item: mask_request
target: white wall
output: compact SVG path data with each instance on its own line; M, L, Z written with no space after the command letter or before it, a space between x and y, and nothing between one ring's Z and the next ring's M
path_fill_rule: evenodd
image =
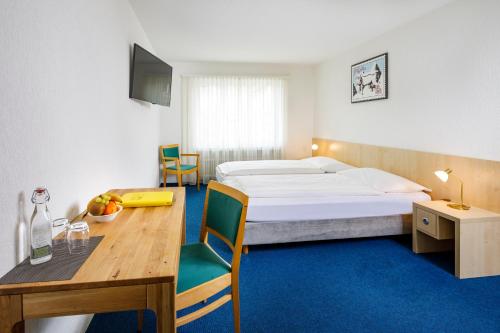
M128 99L131 44L136 41L147 47L151 46L127 1L117 0L19 1L2 1L0 12L0 146L1 150L0 173L0 276L5 273L27 254L23 245L19 245L18 229L29 220L33 207L29 201L33 188L38 185L46 185L52 197L49 207L53 217L70 216L83 209L91 196L111 188L138 187L149 187L157 185L157 147L159 143L159 112L145 104ZM32 332L68 333L82 331L89 317L60 318L27 323Z
M498 37L500 30L500 2L495 0L472 1L465 0L455 2L321 64L317 69L317 92L315 120L315 137L457 155L500 161L500 91L498 83L500 76L500 45ZM384 52L389 52L389 100L350 104L350 68L353 64Z
M311 151L310 147L313 131L314 103L314 75L313 66L305 65L263 64L231 63L200 63L170 62L166 57L162 58L173 66L173 76L172 99L170 109L161 113L161 139L164 144L181 142L181 76L192 74L208 74L277 75L288 76L288 95L287 136L285 150L285 158L293 159L311 156Z

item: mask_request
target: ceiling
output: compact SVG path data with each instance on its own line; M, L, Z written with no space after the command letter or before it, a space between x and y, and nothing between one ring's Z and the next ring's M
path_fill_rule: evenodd
M448 3L452 0L297 0L129 0L153 46L157 54L167 61L210 61L233 62L298 63L318 63L341 52L375 37L404 23L412 20Z

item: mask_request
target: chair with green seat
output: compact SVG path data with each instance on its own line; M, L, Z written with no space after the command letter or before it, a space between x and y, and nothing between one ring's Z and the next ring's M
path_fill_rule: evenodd
M166 187L167 174L174 174L177 176L178 186L182 186L182 176L186 174L190 174L196 172L197 186L199 192L200 188L200 169L199 164L200 154L197 153L183 154L180 153L179 144L172 144L168 145L164 145L160 146L160 157L162 165L163 186ZM196 164L194 165L181 163L181 157L189 157L187 156L196 157ZM171 163L175 163L172 165L167 165L167 163Z
M222 296L201 308L181 317L176 318L176 327L182 326L211 312L229 301L233 300L234 329L235 333L240 333L239 288L239 270L248 202L248 197L240 191L212 180L208 185L205 201L199 243L183 245L181 249L175 305L176 311L184 309L204 301L231 286L230 292ZM218 255L208 242L209 233L221 239L233 251L231 265ZM138 318L142 318L141 311ZM138 327L140 332L142 327Z

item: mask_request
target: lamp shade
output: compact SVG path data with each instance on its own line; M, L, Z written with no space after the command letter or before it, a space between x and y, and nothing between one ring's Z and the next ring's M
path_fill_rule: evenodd
M437 170L436 172L435 170L435 175L443 182L447 182L449 177L449 174L448 170Z
M312 147L313 152L314 151L318 150L319 146L316 144L312 144L311 149Z

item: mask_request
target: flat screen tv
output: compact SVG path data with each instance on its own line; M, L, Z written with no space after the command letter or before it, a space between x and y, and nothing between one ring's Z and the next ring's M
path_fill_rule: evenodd
M155 104L170 106L172 77L172 67L137 44L134 44L132 67L129 97L132 98L149 102Z

